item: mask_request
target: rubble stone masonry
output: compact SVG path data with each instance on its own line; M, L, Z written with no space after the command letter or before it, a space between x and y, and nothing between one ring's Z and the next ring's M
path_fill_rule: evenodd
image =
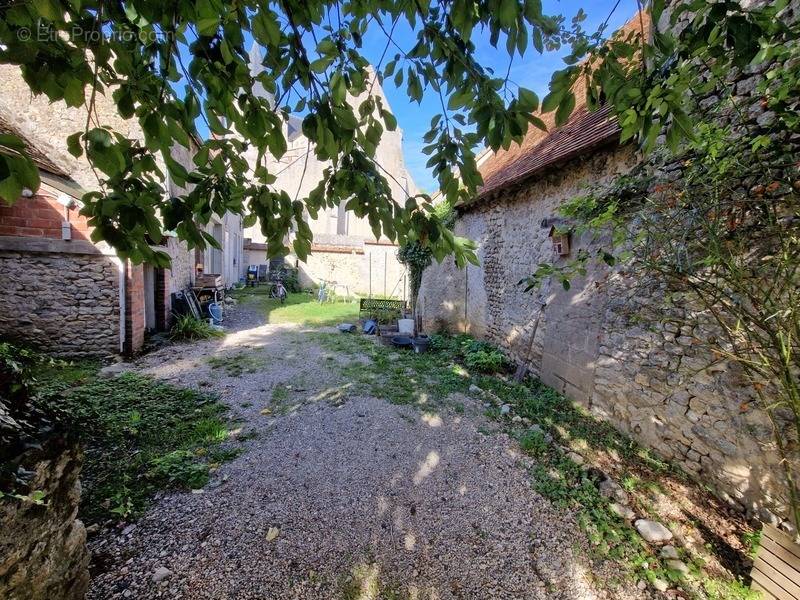
M47 503L40 505L29 502L7 501L0 503L0 598L12 600L83 600L88 587L90 554L86 546L86 531L82 522L77 519L81 490L78 478L83 458L80 448L75 444L64 445L62 440L51 440L36 448L32 448L16 459L34 474L31 488L44 493Z
M0 268L4 289L0 297L0 335L59 356L100 356L118 353L120 348L119 283L118 267L107 255L91 254L36 252L19 252L0 250Z
M424 323L429 331L441 329L472 334L499 345L516 361L527 363L536 376L716 490L717 495L753 515L777 525L788 513L785 480L768 421L735 365L712 359L705 342L716 333L712 326L686 327L685 311L694 310L678 295L669 293L659 280L643 281L624 268L593 264L584 278L573 279L569 292L556 283L543 293L527 292L517 282L533 273L539 264L559 261L548 235L548 221L558 217L559 205L630 170L640 159L632 148L613 145L555 167L522 185L462 208L454 231L478 242L481 266L458 270L450 258L425 270L420 298ZM762 74L751 68L736 79L737 101L757 127L769 124L774 115L765 110L753 92ZM571 258L578 249L597 250L588 236L573 236ZM667 181L681 179L680 163L664 166L659 174ZM712 96L701 101L704 110L712 110L721 100ZM723 108L717 113L722 123L733 121L731 108ZM539 320L530 354L530 335Z
M112 256L104 253L89 241L86 220L73 209L64 214L65 208L53 198L43 193L30 198L21 198L13 206L0 206L0 276L3 282L3 292L0 296L0 335L59 356L102 356L118 353L120 349L119 262ZM71 241L62 240L61 223L68 218L71 225Z

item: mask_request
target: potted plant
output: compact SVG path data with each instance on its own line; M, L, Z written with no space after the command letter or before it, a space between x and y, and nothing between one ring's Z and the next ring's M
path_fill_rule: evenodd
M372 317L378 323L378 340L384 345L391 345L392 337L396 336L399 331L397 323L397 312L390 309L376 309Z

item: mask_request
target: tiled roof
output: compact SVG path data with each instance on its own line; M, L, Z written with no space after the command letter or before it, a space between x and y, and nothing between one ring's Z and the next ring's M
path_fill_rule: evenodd
M586 91L584 79L580 77L572 89L575 95L576 107L568 121L560 127L555 127L554 113L538 113L548 130L543 131L531 125L522 143L513 145L507 150L500 149L484 161L479 167L484 183L473 202L478 202L491 196L496 192L518 184L539 173L619 140L620 128L610 108L606 106L590 113L586 105ZM650 20L647 13L638 13L617 32L624 36L644 29L647 36L650 32Z
M50 159L25 136L21 131L8 121L0 114L0 134L7 135L13 135L19 138L24 142L26 152L40 170L61 177L69 179L69 175L62 168L58 166Z
M546 169L618 140L620 131L618 124L609 107L604 107L592 113L584 106L576 110L568 122L561 127L545 132L538 129L523 142L520 152L512 154L508 152L497 153L480 169L485 183L480 190L478 198L483 198L494 192L514 185Z

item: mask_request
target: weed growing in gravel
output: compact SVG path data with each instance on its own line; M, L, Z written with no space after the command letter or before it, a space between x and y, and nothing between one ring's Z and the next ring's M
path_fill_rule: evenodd
M225 408L214 396L172 386L130 373L113 378L96 377L96 365L62 371L54 369L39 380L48 383L38 386L37 392L44 401L59 407L68 416L70 427L80 435L86 447L86 456L81 478L83 487L81 517L88 522L96 522L115 516L125 518L139 514L156 491L167 488L200 488L208 482L209 462L220 462L234 456L219 445L229 438L224 416ZM212 458L204 456L211 450L219 450Z
M271 401L273 405L281 405L287 401L289 397L289 391L285 385L278 384L273 388L271 396Z
M228 377L240 377L245 374L257 372L259 369L265 366L265 359L255 351L251 350L243 350L233 354L209 357L207 361L213 370L223 370Z
M748 585L739 580L728 581L714 578L707 578L702 581L703 589L707 596L708 600L762 600L762 596L759 592L750 589Z
M351 574L339 578L338 584L341 600L357 600L379 598L386 600L410 600L411 595L400 590L398 586L388 583L381 575L379 564L371 564L361 563L353 567Z
M446 399L455 392L465 393L470 385L469 373L454 362L459 356L456 346L444 347L441 343L442 336L433 336L432 344L439 342L439 351L423 354L377 345L373 339L361 336L317 332L312 334L320 345L328 350L348 356L351 360L345 364L328 365L341 373L344 380L354 384L354 392L367 393L395 404L415 405L429 410L444 407Z
M747 553L751 558L755 559L756 556L761 545L762 535L762 530L754 530L756 531L744 532L742 535L742 541Z
M175 323L170 331L170 339L178 341L193 341L214 338L224 337L224 332L215 328L206 321L201 319L196 318L189 314L177 316Z
M688 555L683 557L690 569L691 581L669 567L642 539L631 525L610 510L609 500L601 495L597 484L604 474L596 468L579 465L571 459L568 451L577 451L590 463L594 462L609 470L631 496L631 504L638 514L661 520L648 499L654 494L664 494L659 481L666 477L688 483L687 478L682 474L606 422L597 420L580 407L537 380L531 380L518 384L499 377L478 376L478 385L498 404L513 405L514 414L540 427L524 430L518 434L522 449L538 459L531 470L536 490L556 505L572 511L589 540L594 559L614 560L629 577L642 578L651 583L658 579L682 588L693 596L698 597L698 586L707 588L706 594L717 600L746 600L752 597L741 592L746 589L735 577L744 573L709 575L701 571L702 561L695 563ZM495 407L488 413L513 432L522 429L503 417ZM543 430L554 438L553 443L546 441ZM679 529L678 523L667 523L672 530Z
M212 465L219 465L223 463L232 461L243 453L243 449L239 447L233 447L229 448L213 448L208 451L206 455L208 462Z
M537 430L529 430L520 435L519 442L522 450L533 456L538 456L546 452L549 445L542 432Z

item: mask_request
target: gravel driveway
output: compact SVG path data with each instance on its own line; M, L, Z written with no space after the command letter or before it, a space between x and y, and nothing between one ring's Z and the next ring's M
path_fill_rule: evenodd
M337 372L336 360L297 327L261 324L259 316L242 306L228 322L237 330L221 341L166 347L139 360L132 368L179 384L216 390L254 437L244 443L245 453L219 470L203 493L177 493L161 496L135 525L98 534L91 540L96 566L89 598L278 599L470 599L595 598L609 595L591 584L598 574L581 555L586 542L569 515L553 507L533 491L525 468L529 459L519 454L516 443L500 432L487 434L478 410L432 415L370 397L352 397ZM248 372L235 374L237 359L244 356ZM640 592L620 589L618 598L633 598Z

